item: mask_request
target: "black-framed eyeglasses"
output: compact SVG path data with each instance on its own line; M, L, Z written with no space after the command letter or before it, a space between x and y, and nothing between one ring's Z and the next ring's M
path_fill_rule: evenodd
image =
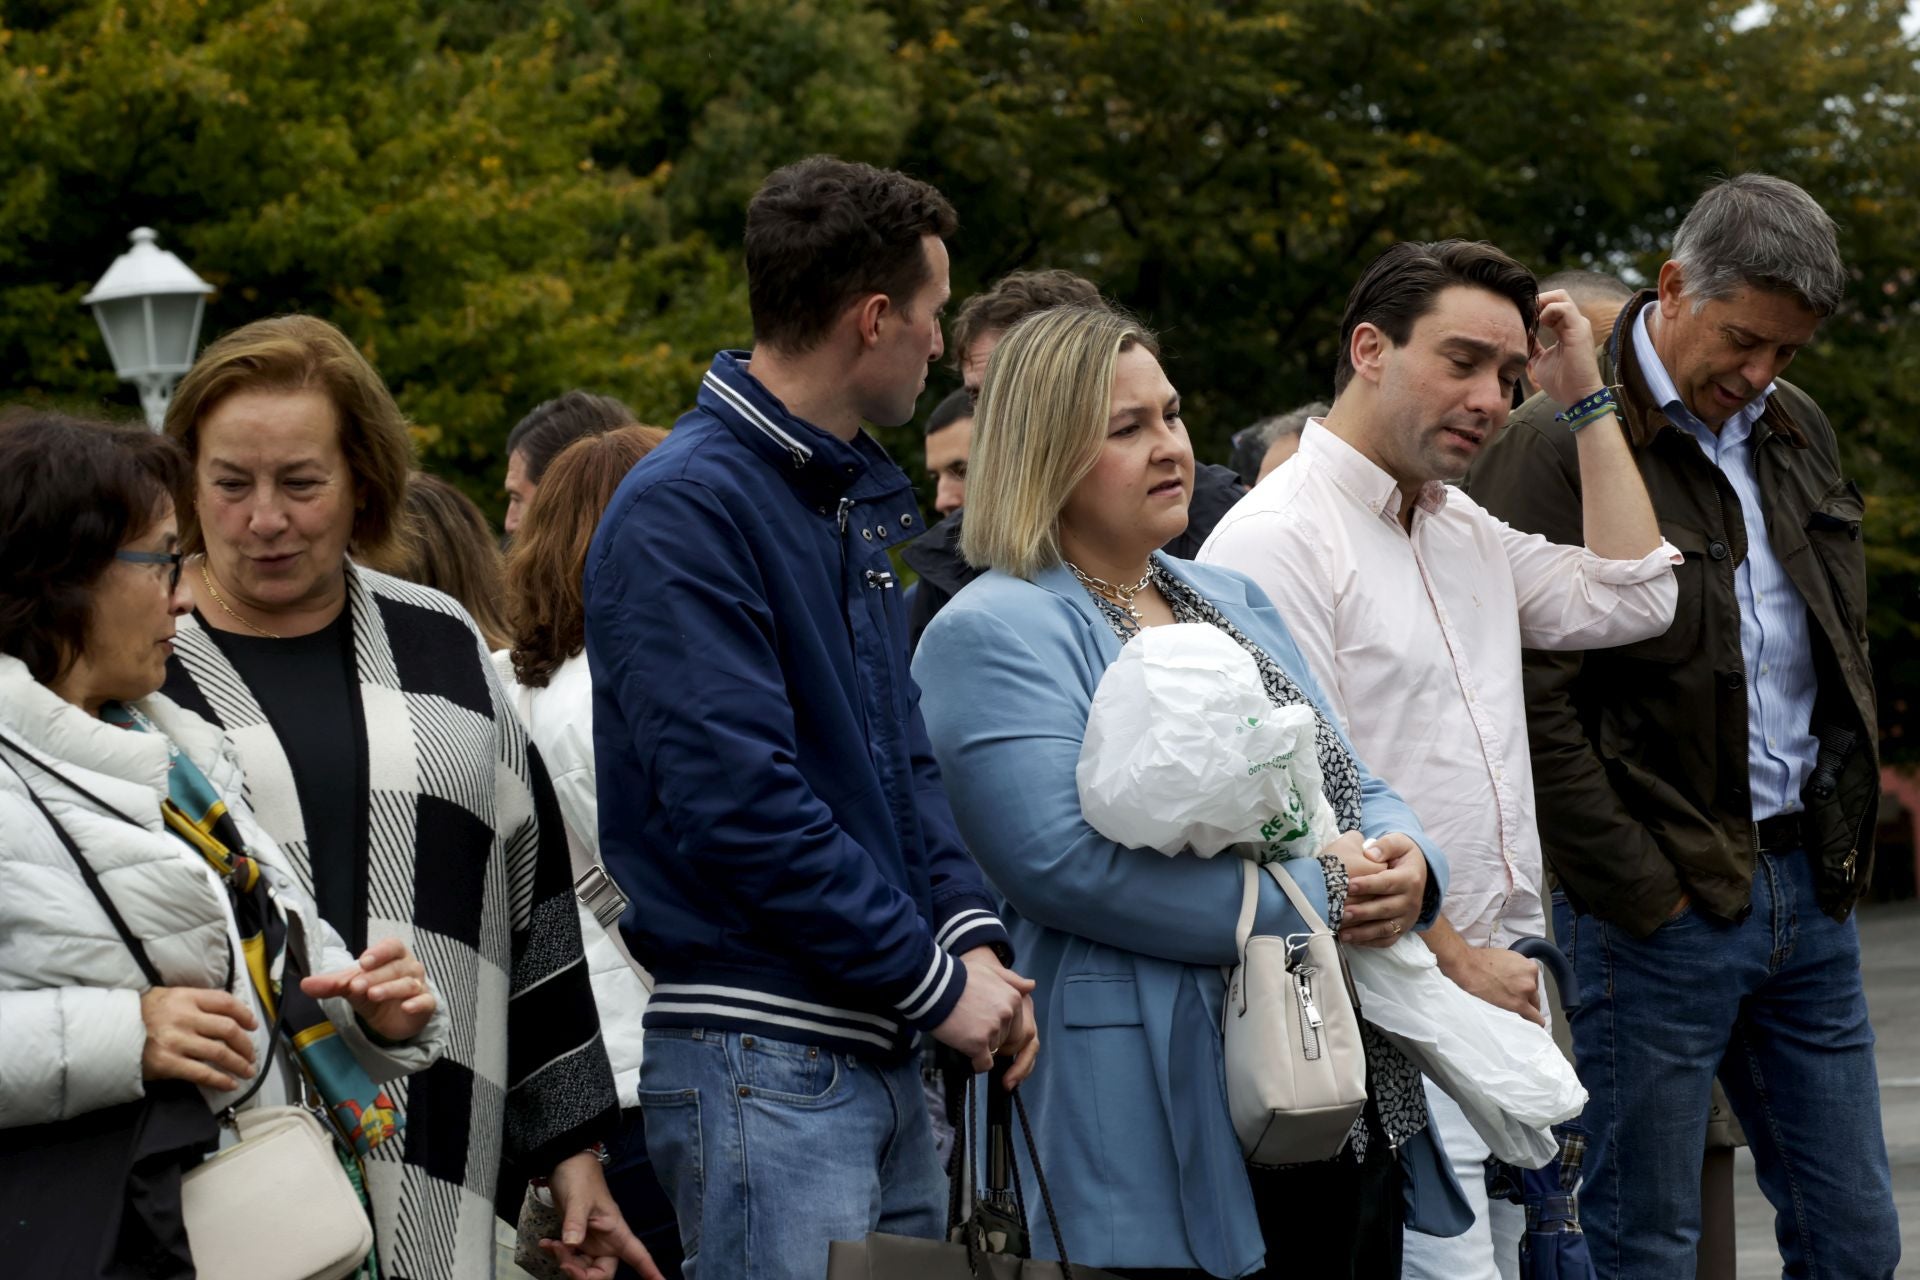
M137 564L166 565L170 567L168 582L170 592L177 589L182 573L185 554L179 551L169 552L115 551L115 559Z

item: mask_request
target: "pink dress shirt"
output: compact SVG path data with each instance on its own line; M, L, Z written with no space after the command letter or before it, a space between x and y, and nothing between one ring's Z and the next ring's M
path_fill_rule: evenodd
M1314 419L1305 429L1299 451L1238 503L1214 530L1197 559L1245 572L1273 599L1365 763L1400 792L1450 859L1451 880L1443 911L1472 945L1506 945L1520 935L1543 933L1542 870L1522 684L1521 647L1561 650L1607 647L1659 635L1671 624L1676 604L1675 549L1665 543L1638 561L1616 561L1510 528L1458 490L1433 482L1420 494L1409 535L1398 522L1402 494L1390 475Z

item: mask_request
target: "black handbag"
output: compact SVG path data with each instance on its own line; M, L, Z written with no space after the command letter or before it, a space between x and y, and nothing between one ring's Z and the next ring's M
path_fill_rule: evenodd
M979 1083L969 1080L966 1123L956 1131L956 1154L950 1201L950 1240L943 1241L870 1233L860 1242L831 1242L826 1280L1119 1280L1110 1272L1070 1263L1021 1096L1003 1086L1004 1062L988 1075L985 1185L979 1187L973 1106ZM1017 1172L1011 1127L1017 1114L1060 1262L1036 1260L1029 1257L1030 1236ZM963 1215L960 1206L969 1200L968 1212Z
M53 1280L190 1280L195 1274L181 1212L180 1177L218 1144L218 1124L197 1086L178 1080L147 1081L143 1098L56 1122L0 1129L0 1250L7 1273ZM77 865L82 876L150 984L163 985L140 940L134 936L69 833L27 783L28 794ZM34 757L2 735L0 744L30 759ZM26 785L25 775L8 759L7 763Z

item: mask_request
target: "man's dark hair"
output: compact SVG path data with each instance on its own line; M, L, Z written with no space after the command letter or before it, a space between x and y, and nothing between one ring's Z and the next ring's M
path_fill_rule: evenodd
M1084 277L1060 268L1015 272L1001 278L992 287L969 298L956 315L951 327L950 362L959 369L968 349L984 334L1009 330L1027 316L1062 305L1097 306L1104 304L1097 287Z
M508 437L507 456L522 450L527 479L536 486L553 460L570 445L578 440L635 424L637 420L632 410L618 399L575 389L539 404L515 426Z
M0 582L0 651L22 660L35 680L47 685L60 677L83 650L97 583L120 548L150 530L169 500L178 506L187 492L192 467L182 447L172 438L140 427L110 425L50 412L15 410L0 416Z
M748 205L745 244L750 306L755 342L788 353L803 353L819 345L846 307L857 298L883 292L895 306L905 308L930 275L921 239L928 235L947 238L959 223L951 204L931 185L897 172L818 155L774 171Z
M1339 350L1334 385L1338 397L1355 375L1350 356L1352 335L1361 323L1371 323L1397 345L1406 343L1417 321L1432 310L1440 293L1451 286L1482 288L1513 301L1531 338L1537 323L1537 283L1531 271L1488 242L1450 239L1434 242L1401 242L1390 247L1373 261L1351 291L1341 325Z
M957 422L970 419L974 416L974 406L971 398L964 388L953 391L940 402L929 416L925 425L924 436L930 436Z

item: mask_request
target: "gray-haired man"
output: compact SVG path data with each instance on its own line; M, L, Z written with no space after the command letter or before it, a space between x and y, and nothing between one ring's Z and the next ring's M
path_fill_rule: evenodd
M1529 730L1545 855L1557 878L1555 932L1574 962L1585 1006L1571 1019L1592 1134L1581 1215L1601 1276L1691 1276L1699 1230L1699 1158L1716 1068L1750 1140L1789 1276L1891 1277L1900 1249L1852 907L1869 882L1878 787L1873 686L1866 645L1861 493L1840 471L1833 429L1813 400L1779 376L1839 303L1846 278L1831 220L1802 189L1779 179L1751 173L1714 185L1685 219L1657 284L1624 311L1602 360L1665 538L1684 553L1674 626L1663 636L1608 651L1527 655ZM1543 394L1521 409L1468 476L1471 496L1512 525L1566 541L1581 528L1572 438Z

